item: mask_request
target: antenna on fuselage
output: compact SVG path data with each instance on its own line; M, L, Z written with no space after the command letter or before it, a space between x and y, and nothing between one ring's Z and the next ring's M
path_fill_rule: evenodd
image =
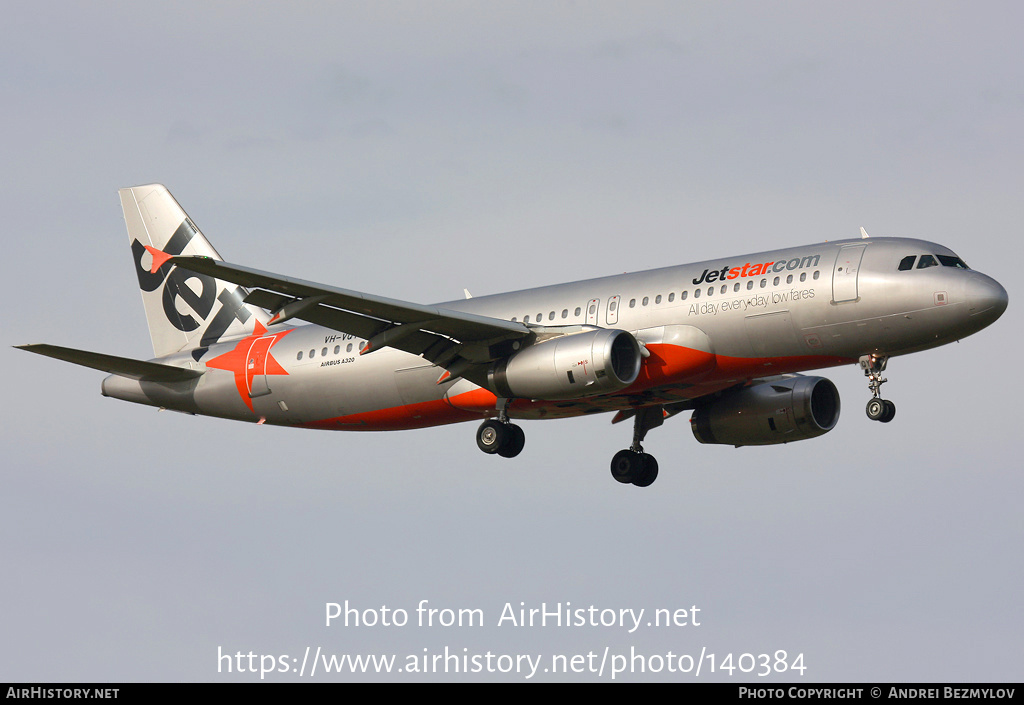
M868 233L867 232L864 227L860 227L860 231L862 239L868 239L869 237Z

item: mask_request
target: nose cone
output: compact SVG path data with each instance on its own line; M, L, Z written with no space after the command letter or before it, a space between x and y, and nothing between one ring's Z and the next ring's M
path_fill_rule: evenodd
M1008 304L1008 296L1006 290L995 279L979 273L973 273L967 287L967 299L970 316L979 329L989 325L999 318L1006 309Z

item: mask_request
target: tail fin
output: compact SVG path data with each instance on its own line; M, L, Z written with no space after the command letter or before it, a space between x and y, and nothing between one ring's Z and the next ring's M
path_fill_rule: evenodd
M264 310L242 303L248 291L229 283L176 267L166 262L169 257L179 255L201 255L217 260L223 260L169 192L163 185L152 184L123 189L119 191L155 355L159 357L176 352L207 346L222 338L241 336L252 332L257 321L266 325L268 316Z

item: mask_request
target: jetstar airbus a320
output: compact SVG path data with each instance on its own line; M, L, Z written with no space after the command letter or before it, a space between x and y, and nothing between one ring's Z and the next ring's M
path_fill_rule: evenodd
M164 186L146 185L119 191L156 358L144 361L48 345L25 345L23 349L108 372L101 393L123 400L195 414L314 429L384 431L481 420L475 440L482 451L511 459L523 450L526 436L511 419L552 419L614 411L613 423L633 418L633 444L613 457L610 470L617 481L647 487L658 477L658 463L640 447L648 431L682 411L693 411L689 421L697 441L738 446L783 443L820 436L835 427L841 406L835 385L826 378L798 375L799 371L859 363L869 381L868 417L885 423L894 419L895 405L879 395L888 358L951 343L994 323L1008 306L1007 292L997 281L971 269L948 248L923 240L863 237L474 298L427 306L337 288L225 263Z

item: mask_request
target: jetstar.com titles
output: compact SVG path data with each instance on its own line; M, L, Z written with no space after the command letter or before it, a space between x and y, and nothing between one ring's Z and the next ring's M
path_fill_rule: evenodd
M692 280L693 285L700 285L705 282L714 282L781 272L819 266L820 255L800 257L796 257L785 261L775 261L763 263L747 263L741 266L731 266L727 265L718 270L705 269L699 277Z

